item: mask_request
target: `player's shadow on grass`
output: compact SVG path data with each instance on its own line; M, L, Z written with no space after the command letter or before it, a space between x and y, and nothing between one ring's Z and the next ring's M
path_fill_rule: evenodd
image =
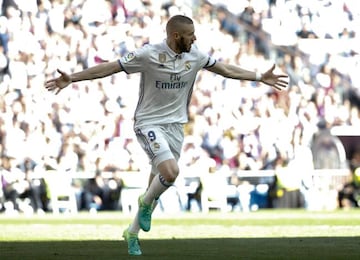
M220 238L196 239L143 240L141 243L143 254L140 258L159 260L159 259L184 260L197 259L195 260L208 259L309 259L358 259L359 255L360 237L302 237L300 238ZM107 260L118 259L134 259L134 257L129 257L127 253L127 244L123 241L73 241L53 241L49 242L43 241L33 242L0 242L0 260L22 260L26 259L37 260L47 260L58 259L75 260L84 259L88 260L93 259Z

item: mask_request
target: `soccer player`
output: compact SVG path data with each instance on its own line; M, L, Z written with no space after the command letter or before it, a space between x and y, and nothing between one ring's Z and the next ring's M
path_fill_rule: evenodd
M73 82L102 78L119 72L132 73L141 73L139 97L134 116L134 130L140 144L149 157L152 167L147 191L139 197L139 206L138 211L131 225L124 231L123 235L128 244L128 254L137 256L142 254L138 238L138 234L141 229L146 232L150 230L152 212L158 198L165 191L173 184L179 173L178 161L184 137L183 126L188 121L187 110L198 70L204 69L228 78L242 80L259 81L281 91L288 86L287 75L278 75L273 73L275 65L262 74L246 70L236 66L217 61L208 54L202 52L193 44L196 40L194 24L191 18L181 15L175 15L168 20L166 27L167 39L157 44L148 44L126 55L115 61L106 62L70 75L58 69L60 76L46 82L46 88L50 91L55 91L56 94Z

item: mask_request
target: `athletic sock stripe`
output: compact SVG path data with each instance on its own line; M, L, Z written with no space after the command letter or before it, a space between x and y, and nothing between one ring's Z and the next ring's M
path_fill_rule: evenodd
M145 136L141 131L142 130L138 129L136 131L136 135L140 137L143 141L145 145L145 149L149 156L150 156L151 160L155 157L155 155L151 148L150 144Z
M163 176L159 174L159 179L161 184L167 187L168 187L172 186L173 183L167 182Z

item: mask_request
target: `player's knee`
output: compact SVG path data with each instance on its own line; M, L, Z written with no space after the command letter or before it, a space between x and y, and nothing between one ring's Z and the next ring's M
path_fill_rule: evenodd
M167 163L166 164L162 164L159 166L160 174L163 176L164 180L168 183L174 183L179 173L179 168L177 164L175 163Z
M178 169L177 171L173 171L171 172L166 176L164 176L166 181L169 183L171 183L175 182L176 179L179 173Z
M171 183L175 182L176 179L179 173L179 169L176 165L176 167L172 167L168 169L166 170L168 171L163 172L163 176L165 181L169 183Z

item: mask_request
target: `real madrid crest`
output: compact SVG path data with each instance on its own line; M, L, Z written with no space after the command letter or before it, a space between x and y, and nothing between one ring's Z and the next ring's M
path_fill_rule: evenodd
M158 151L160 148L160 144L156 142L154 143L153 144L153 149L154 151Z
M164 53L160 53L158 58L160 63L165 63L166 61L166 54Z

